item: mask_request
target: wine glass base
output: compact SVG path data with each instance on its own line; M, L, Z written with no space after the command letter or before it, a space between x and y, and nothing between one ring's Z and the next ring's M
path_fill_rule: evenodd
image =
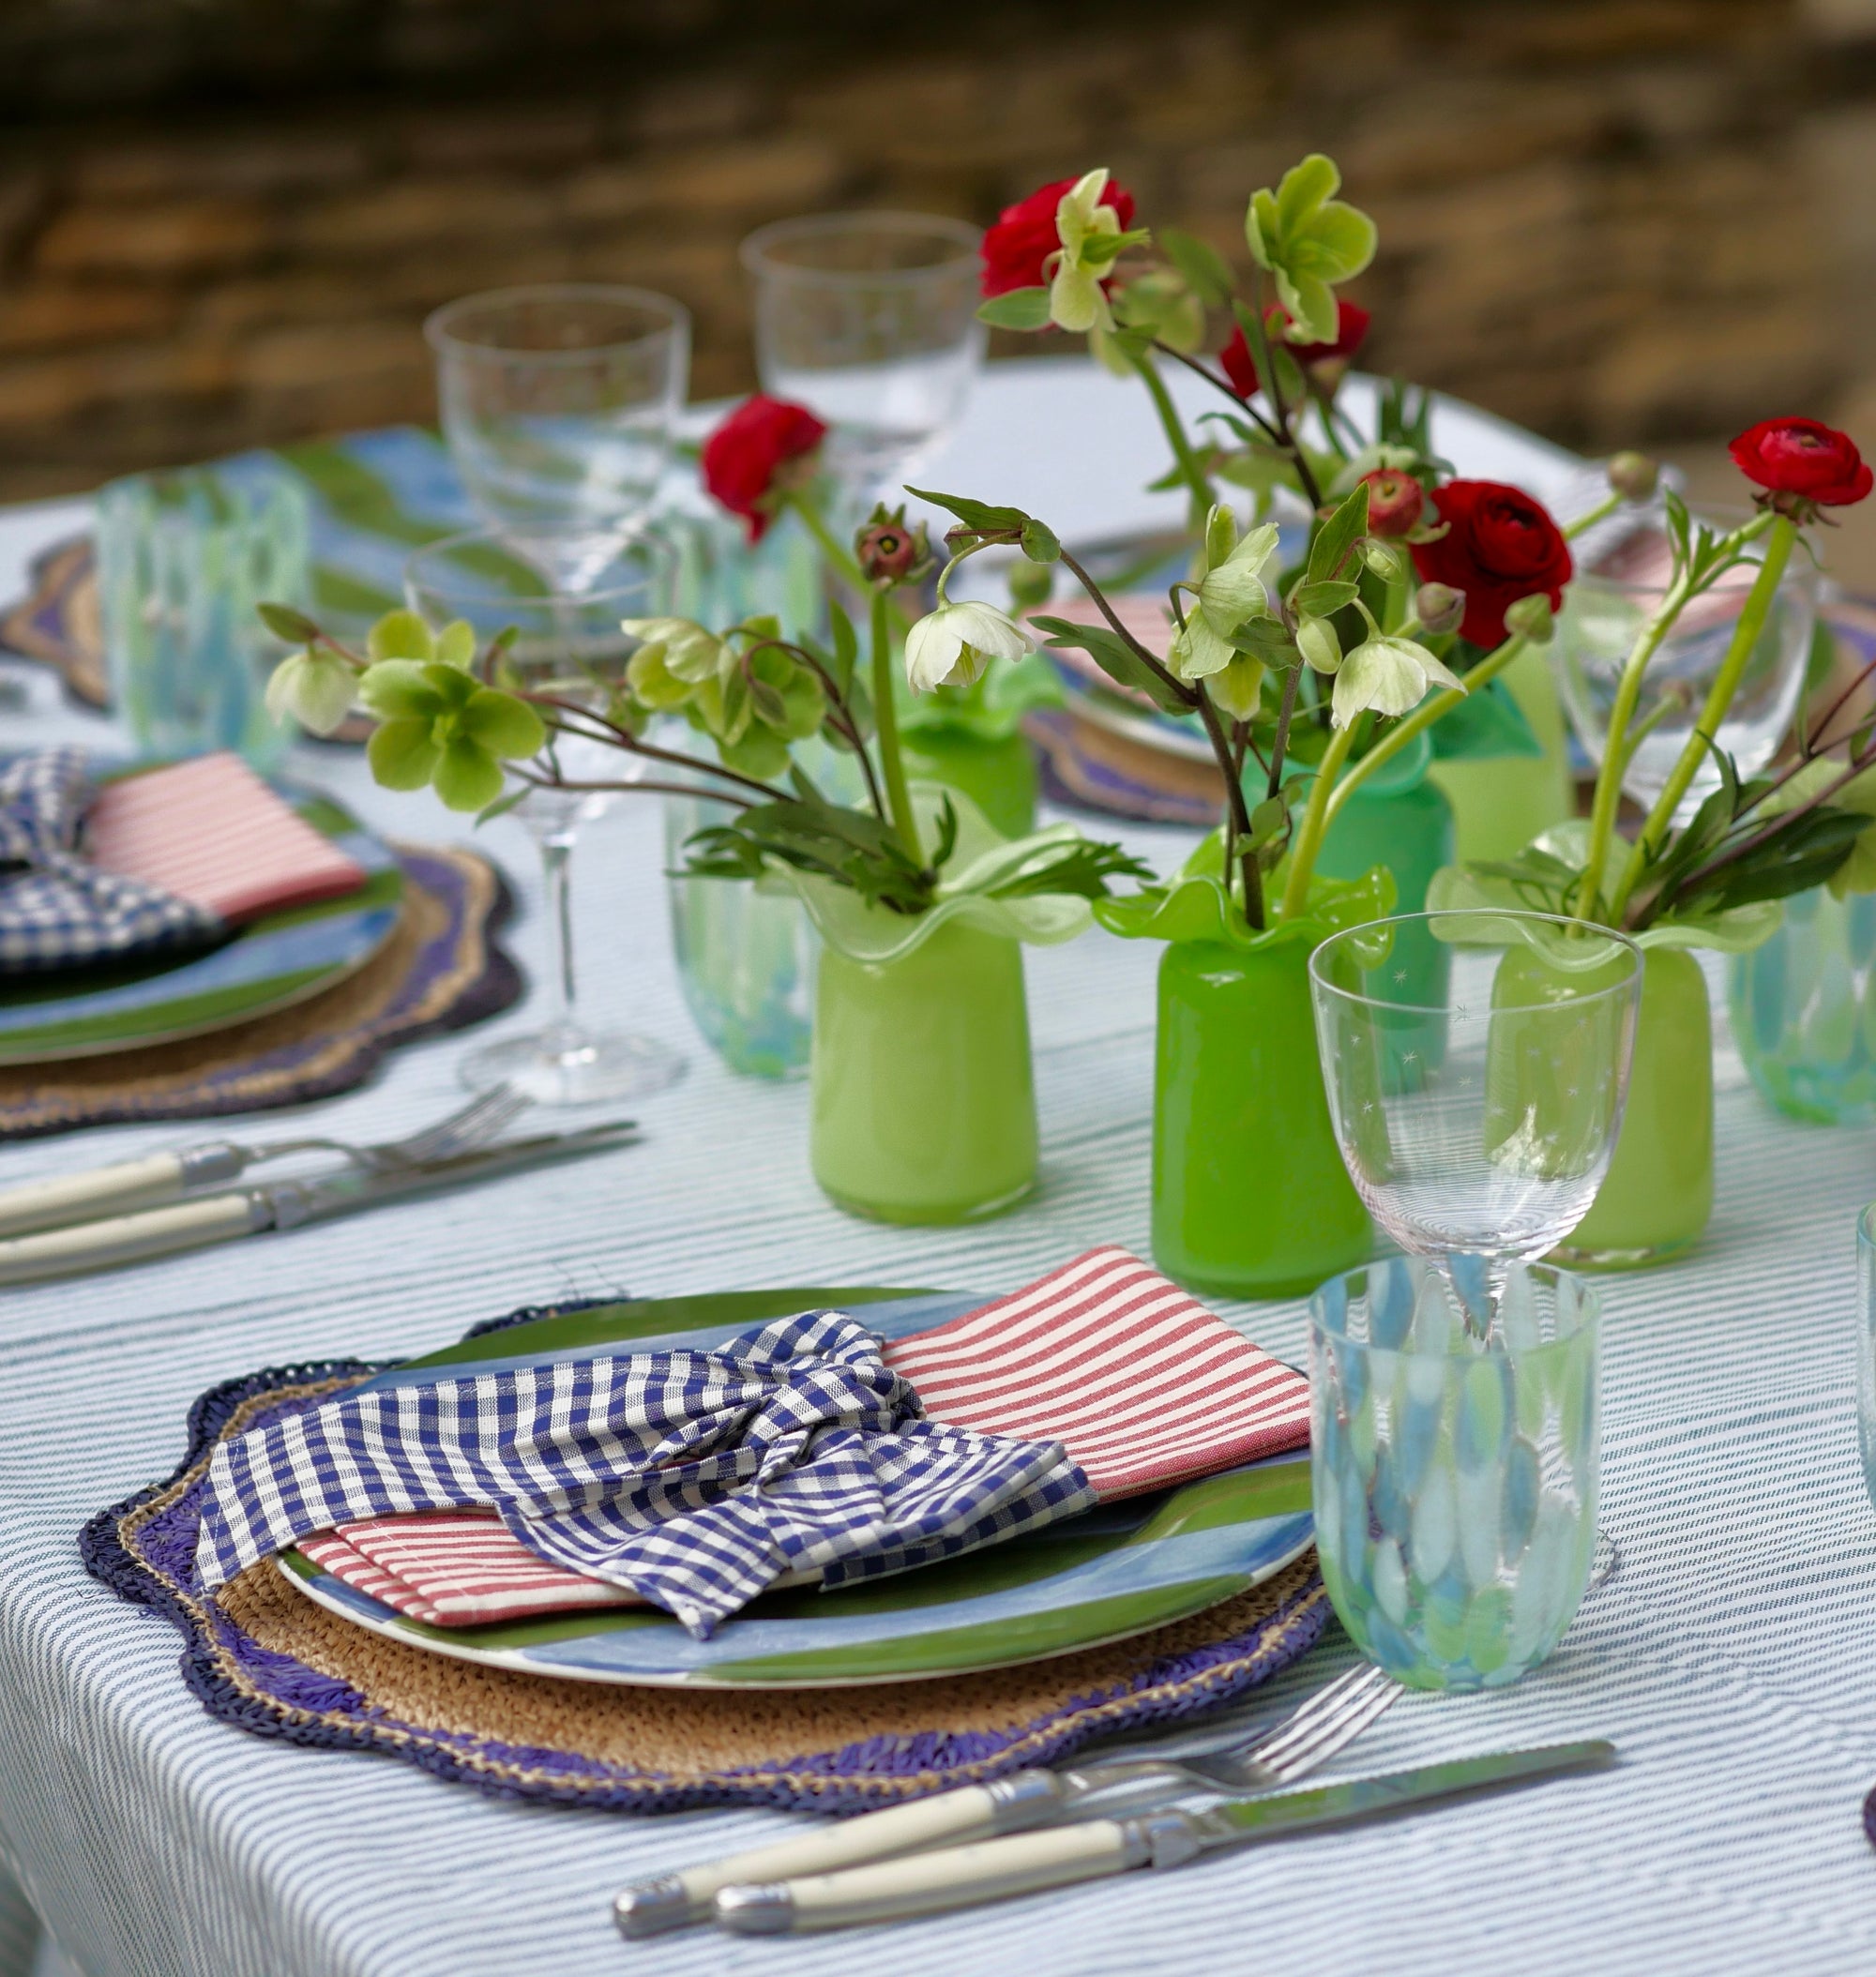
M638 1098L666 1088L684 1076L685 1061L662 1043L641 1035L552 1030L498 1041L467 1055L459 1065L459 1079L471 1090L483 1091L505 1082L540 1107L577 1106Z

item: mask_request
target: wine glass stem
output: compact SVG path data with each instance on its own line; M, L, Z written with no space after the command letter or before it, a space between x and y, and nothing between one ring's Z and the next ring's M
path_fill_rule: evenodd
M541 838L541 848L546 898L554 945L553 998L551 1028L557 1031L574 1029L576 987L571 913L570 860L574 840L572 834L554 832Z

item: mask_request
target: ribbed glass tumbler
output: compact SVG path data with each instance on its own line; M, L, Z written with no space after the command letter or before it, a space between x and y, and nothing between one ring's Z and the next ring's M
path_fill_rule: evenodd
M1327 1590L1344 1626L1366 1656L1410 1687L1461 1690L1507 1685L1542 1661L1563 1638L1588 1585L1596 1544L1599 1296L1590 1283L1545 1264L1509 1264L1489 1338L1469 1328L1449 1278L1486 1271L1485 1258L1389 1258L1329 1279L1310 1298L1312 1473L1317 1546Z

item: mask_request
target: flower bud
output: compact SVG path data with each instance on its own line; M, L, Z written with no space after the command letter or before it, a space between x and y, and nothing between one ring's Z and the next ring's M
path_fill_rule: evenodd
M1629 502L1639 504L1647 502L1656 491L1659 475L1658 462L1637 451L1626 450L1612 457L1607 466L1607 477L1611 490Z
M1551 642L1554 629L1553 612L1547 595L1537 592L1518 599L1505 610L1505 618L1507 636L1520 635L1532 644L1544 645Z
M1425 492L1418 481L1407 474L1380 468L1362 476L1369 490L1369 529L1374 536L1399 537L1408 535L1419 522L1425 506Z
M1456 630L1464 615L1465 592L1439 582L1429 582L1421 585L1415 595L1415 611L1422 628L1430 635L1438 636Z
M882 510L875 510L875 518L856 536L855 549L856 560L870 581L895 584L902 582L928 558L929 551L923 528L908 527L901 513L886 517Z
M1299 620L1296 630L1296 644L1305 661L1318 673L1332 674L1340 667L1342 655L1339 640L1332 623L1328 620L1305 616Z
M1404 547L1394 542L1370 538L1363 544L1361 552L1365 565L1375 576L1387 582L1403 580L1412 573L1411 560Z
M1035 610L1048 602L1053 587L1053 572L1051 566L1020 558L1011 566L1008 573L1008 588L1013 611L1020 612Z

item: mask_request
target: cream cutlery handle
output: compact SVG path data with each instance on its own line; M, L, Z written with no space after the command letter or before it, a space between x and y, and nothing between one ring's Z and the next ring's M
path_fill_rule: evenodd
M614 1902L615 1922L625 1936L637 1939L708 1918L712 1898L723 1888L827 1873L915 1851L1017 1830L1049 1817L1061 1801L1061 1782L1050 1772L1018 1773L993 1787L963 1787L821 1828L778 1843L696 1866L628 1888Z
M1097 1820L932 1851L809 1879L726 1889L715 1899L715 1918L719 1926L745 1935L825 1929L928 1914L1112 1875L1146 1863L1147 1855L1119 1821Z
M18 1283L102 1268L193 1248L245 1235L269 1225L269 1211L261 1198L244 1192L202 1198L130 1215L0 1242L0 1283Z
M159 1205L179 1199L184 1189L185 1164L175 1153L165 1153L0 1190L0 1237L26 1230L41 1230L92 1219L107 1212L121 1213Z

